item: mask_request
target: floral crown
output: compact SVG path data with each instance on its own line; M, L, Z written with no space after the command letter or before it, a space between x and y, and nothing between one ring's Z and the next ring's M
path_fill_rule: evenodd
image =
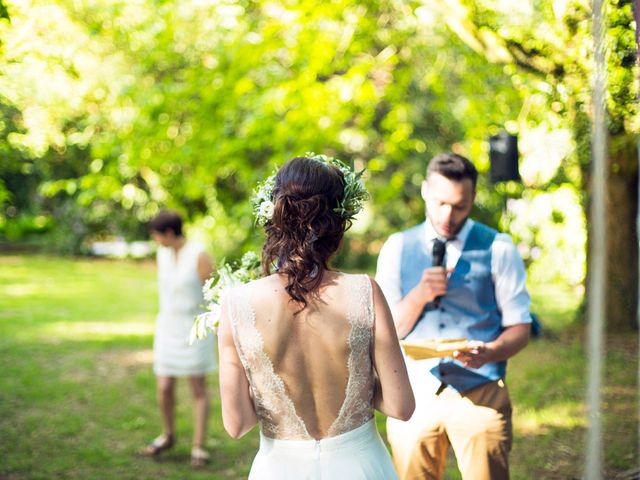
M333 211L337 213L345 220L352 220L362 209L365 201L369 198L369 194L365 187L361 178L364 170L358 172L351 166L338 159L324 155L318 155L312 152L307 152L304 157L335 167L343 173L344 179L344 193L337 206ZM275 185L276 171L264 181L258 185L251 200L254 214L256 217L256 223L263 226L272 219L274 211L273 192Z

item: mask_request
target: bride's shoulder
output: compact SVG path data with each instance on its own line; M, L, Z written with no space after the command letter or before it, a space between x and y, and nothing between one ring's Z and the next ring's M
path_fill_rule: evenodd
M368 274L364 273L360 273L354 274L355 273L336 272L339 274L340 282L347 286L355 284L364 285L370 285L372 282L372 278Z
M272 275L265 276L251 281L246 284L247 287L252 288L261 289L267 287L274 287L281 286L282 284L279 274L270 274Z
M270 276L262 277L237 286L233 290L238 294L247 297L251 297L260 296L264 293L273 292L283 288L281 283L275 274Z

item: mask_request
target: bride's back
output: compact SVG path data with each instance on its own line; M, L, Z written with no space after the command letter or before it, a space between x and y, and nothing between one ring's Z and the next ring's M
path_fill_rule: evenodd
M370 279L366 276L347 275L326 271L317 294L309 298L307 306L301 310L300 304L293 301L285 289L286 279L279 275L272 275L241 288L236 297L236 304L246 304L246 308L238 309L233 320L236 343L248 373L256 404L256 411L266 434L278 438L322 438L342 433L358 426L372 416L373 374L370 355L372 336L373 314Z
M334 159L310 154L312 158L298 157L292 159L259 187L253 202L258 221L265 226L266 239L262 249L263 278L225 292L221 308L219 329L220 389L223 425L230 435L237 438L248 432L256 423L260 423L260 449L253 463L249 479L343 478L385 480L396 477L390 457L377 431L373 415L374 406L386 415L407 420L413 413L414 401L390 310L378 285L366 275L350 275L329 271L329 260L339 247L345 231L361 207L366 194L358 172Z

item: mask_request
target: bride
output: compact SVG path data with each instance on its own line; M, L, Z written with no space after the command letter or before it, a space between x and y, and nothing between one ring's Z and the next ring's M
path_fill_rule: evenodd
M234 438L243 437L256 423L260 423L260 447L251 469L250 479L348 478L353 479L387 479L396 477L389 454L379 436L373 416L374 408L391 417L406 420L412 415L415 404L389 308L377 283L366 275L352 275L329 269L328 262L340 245L344 232L361 206L366 192L358 176L342 162L328 157L310 155L289 160L263 187L256 209L266 232L262 263L265 277L229 291L224 298L219 329L220 377L223 422L226 430Z

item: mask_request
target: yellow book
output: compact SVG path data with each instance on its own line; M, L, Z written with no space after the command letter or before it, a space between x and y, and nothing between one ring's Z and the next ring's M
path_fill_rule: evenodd
M415 360L419 360L431 358L446 357L453 356L454 351L462 351L470 349L467 338L458 338L456 339L423 339L404 341L400 342L407 356Z

